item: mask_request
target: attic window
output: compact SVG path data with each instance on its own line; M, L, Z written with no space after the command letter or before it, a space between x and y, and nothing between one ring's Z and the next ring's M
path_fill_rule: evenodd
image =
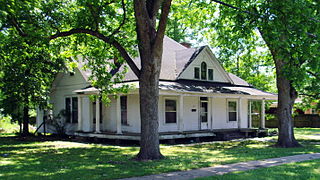
M200 79L200 68L196 67L194 69L194 78L196 79Z
M213 80L213 69L208 69L208 80L214 81Z
M202 62L201 65L201 78L202 80L206 80L207 78L207 64L204 62Z
M75 74L75 72L70 72L69 74L70 76L74 76Z

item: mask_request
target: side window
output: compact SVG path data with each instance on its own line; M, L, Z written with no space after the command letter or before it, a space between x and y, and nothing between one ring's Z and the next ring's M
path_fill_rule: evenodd
M207 78L207 64L204 62L202 62L201 65L201 78L202 80L206 80Z
M127 96L121 96L120 98L121 114L121 124L124 125L128 125L127 118Z
M65 97L65 108L66 118L66 122L69 123L71 122L71 98L67 97L66 99Z
M213 81L213 69L208 69L208 80Z
M78 98L76 97L72 97L72 115L71 120L72 118L72 123L78 123Z
M165 102L165 123L176 123L177 121L177 101L172 99L166 99Z
M200 79L200 68L196 67L194 69L194 78L196 79Z
M228 101L228 120L231 121L237 121L237 101Z
M66 97L65 100L66 119L66 122L69 123L78 123L78 98L76 97Z

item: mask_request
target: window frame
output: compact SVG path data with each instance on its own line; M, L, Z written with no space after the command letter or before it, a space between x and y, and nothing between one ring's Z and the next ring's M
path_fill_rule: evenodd
M239 118L239 107L238 103L239 104L238 100L234 99L227 99L227 103L226 105L227 111L226 110L227 117L227 122L238 122ZM236 111L230 111L232 112L236 112L236 120L234 121L230 121L230 119L229 112L230 114L229 107L229 102L235 102L236 104Z
M177 98L170 97L166 97L165 96L163 105L164 111L164 124L167 125L174 125L178 124L178 102ZM166 111L167 113L166 108L166 101L168 100L172 100L176 102L176 107L175 109L177 110L173 111L168 111L171 112L175 112L176 114L175 122L173 123L167 123L166 116Z
M207 78L208 76L207 77L208 73L207 75L208 71L207 73L208 69L208 66L206 62L204 61L202 61L200 65L201 69L200 67L200 79L203 80L207 80ZM203 79L203 73L205 73L205 77ZM204 68L203 66L204 64Z
M128 122L128 96L124 96L120 96L120 112L121 116L120 114L121 121L121 125L128 126L129 125ZM123 111L122 106L121 102L122 104L121 98L124 98L125 97L126 101L125 99L126 105L125 104L126 110L125 112L127 113L125 114L126 116L126 120L124 123L122 113Z
M212 68L208 68L208 81L214 81L214 69ZM209 77L210 74L209 71L212 70L212 79L210 79L210 75Z
M67 122L65 123L76 124L77 124L79 120L78 113L79 104L78 103L78 97L76 96L65 96L64 99L64 105L66 113L67 116L65 121ZM65 106L67 105L66 101L68 97L70 100L70 106L68 111L68 108ZM76 101L77 107L78 108L74 109L73 104L73 99L76 98ZM77 115L75 115L77 118L75 121L74 118L74 113Z
M194 68L194 79L199 80L200 80L200 73L201 69L200 71L201 68L197 66L195 67ZM196 69L198 69L198 75L197 73L198 77L198 79L196 76Z

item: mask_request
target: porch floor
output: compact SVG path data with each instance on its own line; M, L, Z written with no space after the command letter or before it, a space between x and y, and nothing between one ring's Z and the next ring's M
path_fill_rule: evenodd
M240 129L236 128L237 129L221 129L203 130L185 131L161 132L159 134L159 139L162 140L178 139L187 138L212 137L215 137L217 132L218 133L238 132L245 133L254 133L267 132L267 129L248 128L244 128ZM124 132L121 133L123 134L118 134L114 132L103 131L99 133L93 132L81 132L79 131L74 133L76 136L87 137L91 137L102 138L120 140L131 140L140 141L140 133Z

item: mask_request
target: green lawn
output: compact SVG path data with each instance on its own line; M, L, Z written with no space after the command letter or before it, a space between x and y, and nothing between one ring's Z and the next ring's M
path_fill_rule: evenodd
M219 176L215 176L203 178L197 178L197 180L236 180L234 179L241 180L248 180L252 179L267 180L319 180L320 178L320 161L319 159L317 160L307 161L287 164L279 166L258 169L241 172L236 172L223 175Z
M159 161L139 162L131 160L138 151L138 147L123 147L107 145L88 144L64 141L24 141L11 137L0 137L0 179L40 179L44 178L49 179L109 179L129 177L146 175L172 171L185 170L216 165L284 156L308 153L320 152L320 129L296 129L297 138L303 143L304 147L287 149L268 147L274 143L249 140L236 142L226 142L187 146L180 145L172 146L161 145L161 151L167 158ZM271 140L275 138L265 138Z

